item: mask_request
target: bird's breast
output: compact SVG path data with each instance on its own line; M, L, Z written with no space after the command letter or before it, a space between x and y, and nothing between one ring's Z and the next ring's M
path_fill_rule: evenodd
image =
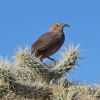
M58 35L58 42L60 45L64 43L65 37L64 33L62 32L61 31Z

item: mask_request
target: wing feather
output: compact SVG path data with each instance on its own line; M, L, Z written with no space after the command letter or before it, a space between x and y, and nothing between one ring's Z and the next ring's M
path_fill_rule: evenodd
M36 41L36 42L32 44L32 50L36 51L45 50L46 48L46 50L52 46L53 44L54 46L54 43L58 41L56 39L57 35L55 36L56 35L52 32L48 32L44 34Z

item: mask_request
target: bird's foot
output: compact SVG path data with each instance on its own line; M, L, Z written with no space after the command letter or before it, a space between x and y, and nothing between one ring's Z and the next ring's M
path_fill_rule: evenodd
M54 64L55 65L59 64L59 61L55 60L53 60Z
M48 57L48 59L52 60L54 63L54 65L60 64L58 63L60 62L52 58Z

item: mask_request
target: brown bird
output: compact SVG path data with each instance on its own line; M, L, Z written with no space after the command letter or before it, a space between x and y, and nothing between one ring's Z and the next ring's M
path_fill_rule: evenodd
M56 23L54 24L50 27L49 31L45 33L41 36L40 35L39 39L32 44L31 51L32 54L35 54L35 57L39 58L42 62L44 58L46 58L50 59L55 62L56 62L54 59L50 58L50 56L57 52L61 47L63 45L65 38L64 32L63 31L64 27L71 27L67 24L60 23Z

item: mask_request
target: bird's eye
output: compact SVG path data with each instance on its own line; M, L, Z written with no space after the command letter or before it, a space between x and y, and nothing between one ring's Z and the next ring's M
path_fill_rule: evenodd
M55 25L58 27L61 25L57 24Z

